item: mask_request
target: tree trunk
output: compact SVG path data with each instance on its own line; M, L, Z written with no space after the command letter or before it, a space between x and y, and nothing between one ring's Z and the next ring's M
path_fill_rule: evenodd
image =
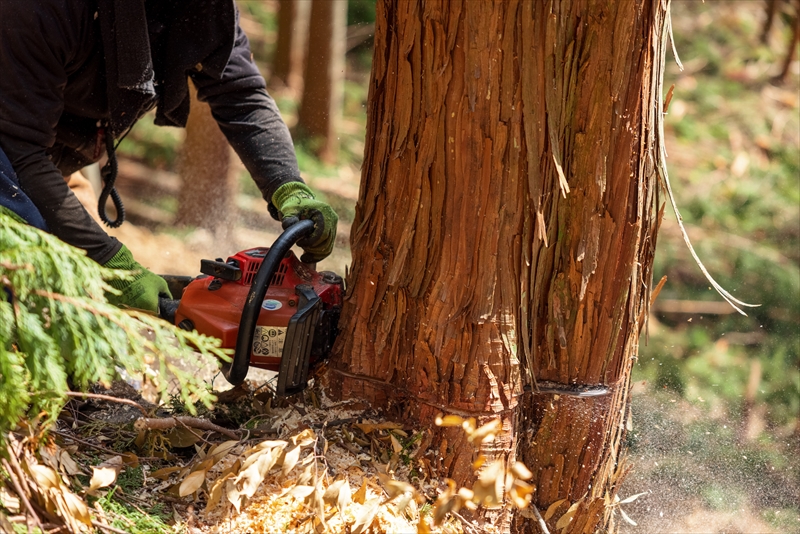
M294 91L301 92L303 84L303 66L305 55L305 48L308 29L311 0L279 0L278 27L278 33L275 52L272 63L272 70L270 76L270 86L275 87L280 84Z
M336 160L338 149L337 127L342 113L347 14L347 0L312 0L308 40L308 48L303 83L304 87L302 100L299 107L297 129L299 136L314 139L316 154L324 161L331 163Z
M483 454L523 460L534 472L534 504L542 511L558 500L565 500L549 521L551 532L572 503L580 503L565 532L593 532L610 524L613 500L622 470L620 457L628 399L630 369L635 358L642 321L646 317L657 226L657 127L665 10L661 2L566 0L431 1L379 0L364 165L351 242L353 265L329 379L331 392L399 410L406 419L428 427L438 411L503 421L503 434ZM462 485L470 481L475 453L456 429L434 429L426 460ZM532 514L521 514L512 524L519 533L540 531ZM494 518L509 529L509 515Z
M190 83L191 106L186 128L186 135L181 151L179 162L179 171L182 181L180 192L176 224L204 228L214 233L217 238L227 239L237 218L237 211L235 202L238 190L237 173L233 164L233 154L230 146L212 115L208 104L197 100L195 87Z

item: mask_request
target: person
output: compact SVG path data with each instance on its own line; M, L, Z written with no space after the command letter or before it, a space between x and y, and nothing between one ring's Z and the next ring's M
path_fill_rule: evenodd
M65 181L72 173L108 155L103 171L105 183L98 207L102 220L111 226L120 224L124 215L114 185L116 161L113 148L139 118L155 107L155 124L184 127L189 113L189 80L196 86L198 99L207 102L217 123L260 189L270 212L285 228L303 218L315 221L314 234L298 242L304 262L318 262L332 252L338 218L332 208L316 198L300 176L291 136L252 58L248 41L238 23L238 11L232 0L4 0L0 2L0 204L27 222L84 251L92 259L109 268L137 271L133 278L109 282L121 293L108 297L115 304L157 313L159 296L171 296L164 280L139 264L124 245L104 231L78 201ZM119 209L113 222L104 214L108 196Z

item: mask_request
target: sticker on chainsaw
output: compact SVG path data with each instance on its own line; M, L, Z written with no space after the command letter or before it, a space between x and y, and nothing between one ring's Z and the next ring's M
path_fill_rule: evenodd
M253 342L253 347L252 351L254 356L260 356L281 357L286 337L286 328L282 327L256 326Z
M262 304L262 308L266 310L270 310L270 311L279 309L282 307L282 303L280 301L271 299L266 299Z

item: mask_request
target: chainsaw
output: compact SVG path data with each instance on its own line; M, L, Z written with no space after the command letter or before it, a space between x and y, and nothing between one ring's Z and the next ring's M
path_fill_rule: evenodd
M227 381L238 386L245 380L250 366L278 372L276 392L281 397L301 392L306 386L310 367L327 357L338 333L337 326L342 304L344 285L341 277L329 271L316 272L314 265L302 263L290 249L295 243L313 232L314 223L305 219L287 228L269 248L258 247L239 252L225 260L201 260L201 275L195 277L164 275L173 295L182 295L178 300L160 298L160 316L182 329L220 338L223 348L234 349L233 361L223 365L222 372Z

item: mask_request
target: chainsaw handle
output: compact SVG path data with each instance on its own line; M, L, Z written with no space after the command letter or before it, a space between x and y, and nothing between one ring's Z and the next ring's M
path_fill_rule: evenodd
M262 262L255 276L242 311L233 360L230 365L223 368L223 373L227 381L234 386L240 385L245 379L248 373L254 333L262 304L273 276L285 255L297 241L312 234L315 226L313 220L301 220L288 228L280 235L270 248Z

